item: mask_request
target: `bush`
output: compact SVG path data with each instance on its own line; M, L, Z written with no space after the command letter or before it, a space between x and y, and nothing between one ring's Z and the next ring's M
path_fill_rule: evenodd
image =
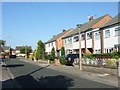
M93 59L96 58L111 58L116 59L120 58L119 52L114 52L112 53L99 54L86 54L82 57L87 58Z
M45 54L44 58L45 60L49 60L49 58L47 54Z
M28 56L31 60L33 57L33 55L28 55Z
M55 57L51 55L47 55L47 53L44 58L46 60L54 61Z
M60 63L63 65L65 65L65 57L61 57L63 56L59 57Z
M82 57L87 58L93 59L94 58L93 54L86 54Z

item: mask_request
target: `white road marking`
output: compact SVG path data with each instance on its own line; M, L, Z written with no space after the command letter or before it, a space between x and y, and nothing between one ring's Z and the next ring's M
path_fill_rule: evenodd
M111 74L104 73L106 74L97 74L97 75L102 77L110 75Z

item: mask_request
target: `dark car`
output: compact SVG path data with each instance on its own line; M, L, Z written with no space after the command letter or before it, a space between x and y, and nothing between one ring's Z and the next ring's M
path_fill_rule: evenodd
M74 60L77 58L79 58L79 54L69 54L66 56L66 60L65 64L68 65L73 65Z
M9 58L16 58L16 55L10 55Z

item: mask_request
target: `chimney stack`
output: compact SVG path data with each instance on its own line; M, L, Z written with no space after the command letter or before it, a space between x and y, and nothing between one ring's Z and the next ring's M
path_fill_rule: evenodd
M95 17L91 16L89 17L89 21L91 21L95 19L93 18Z
M67 30L63 29L63 33L64 32Z

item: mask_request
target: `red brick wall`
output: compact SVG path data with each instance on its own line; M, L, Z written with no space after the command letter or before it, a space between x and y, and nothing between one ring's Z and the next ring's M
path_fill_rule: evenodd
M62 36L57 39L57 50L58 50L62 49L60 48L63 47L63 42L62 37L63 37L72 31L74 30L72 29L71 29Z

